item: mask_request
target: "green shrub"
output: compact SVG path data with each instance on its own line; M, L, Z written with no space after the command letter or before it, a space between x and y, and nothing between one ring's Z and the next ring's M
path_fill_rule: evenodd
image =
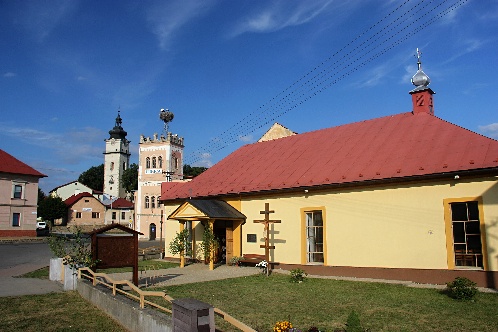
M359 315L353 310L349 315L347 319L345 331L348 332L362 332L364 331L362 327L360 322Z
M303 282L308 274L303 270L298 268L297 268L290 271L290 281L295 283L299 283Z
M464 277L458 277L452 282L447 283L446 291L449 296L455 299L462 300L472 300L477 293L476 283Z

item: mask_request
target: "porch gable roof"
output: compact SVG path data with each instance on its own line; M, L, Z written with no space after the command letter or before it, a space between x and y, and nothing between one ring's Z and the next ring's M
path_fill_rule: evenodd
M246 216L226 202L221 200L211 200L191 199L186 201L182 204L169 215L167 219L186 220L205 220L209 219L228 220L245 220Z

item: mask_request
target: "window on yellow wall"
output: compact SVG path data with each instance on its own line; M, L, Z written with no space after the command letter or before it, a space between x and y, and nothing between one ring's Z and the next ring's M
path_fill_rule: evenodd
M151 198L151 208L155 208L155 198L153 195Z
M145 196L145 208L147 208L147 210L150 206L149 196Z
M455 258L455 266L460 267L484 267L483 262L483 252L481 238L481 226L479 214L479 207L477 201L471 201L467 202L456 202L450 204L451 212L451 218L453 241L453 246Z
M324 226L323 222L322 211L306 211L305 214L305 227L306 245L306 249L307 263L324 263Z
M157 165L156 162L156 157L153 157L152 160L152 168L154 168L155 169Z
M147 157L146 160L146 168L149 169L151 165L151 162L150 157Z
M92 212L92 218L96 219L94 218L100 218L100 213L98 212Z
M161 168L162 170L163 165L163 161L162 156L159 156L158 159L158 168Z

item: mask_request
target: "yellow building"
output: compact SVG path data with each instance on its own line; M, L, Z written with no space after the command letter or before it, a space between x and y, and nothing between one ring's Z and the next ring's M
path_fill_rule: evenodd
M166 217L166 252L175 232L186 227L191 230L196 255L205 225L212 225L224 248L225 260L244 254L264 254L265 233L263 224L254 221L265 219L265 204L269 204L269 219L281 222L269 225L270 260L283 269L302 268L310 273L405 280L424 283L444 283L463 275L483 286L496 288L498 279L498 142L443 120L434 115L433 92L428 86L430 81L418 63L419 69L413 78L412 108L410 112L305 133L286 136L243 146L188 183L163 183L161 195Z

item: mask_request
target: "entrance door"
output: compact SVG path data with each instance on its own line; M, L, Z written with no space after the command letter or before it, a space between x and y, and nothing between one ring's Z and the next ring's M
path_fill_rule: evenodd
M215 255L215 263L225 263L229 262L233 255L233 228L232 221L216 220L214 226L214 234L218 241L219 245L218 249Z
M307 253L307 263L324 263L323 231L323 222L322 215L321 211L311 211L306 213L306 223Z
M150 224L149 235L149 240L151 240L151 241L156 239L156 225L153 223Z
M226 230L226 263L229 263L233 256L233 231L232 227L227 227Z

